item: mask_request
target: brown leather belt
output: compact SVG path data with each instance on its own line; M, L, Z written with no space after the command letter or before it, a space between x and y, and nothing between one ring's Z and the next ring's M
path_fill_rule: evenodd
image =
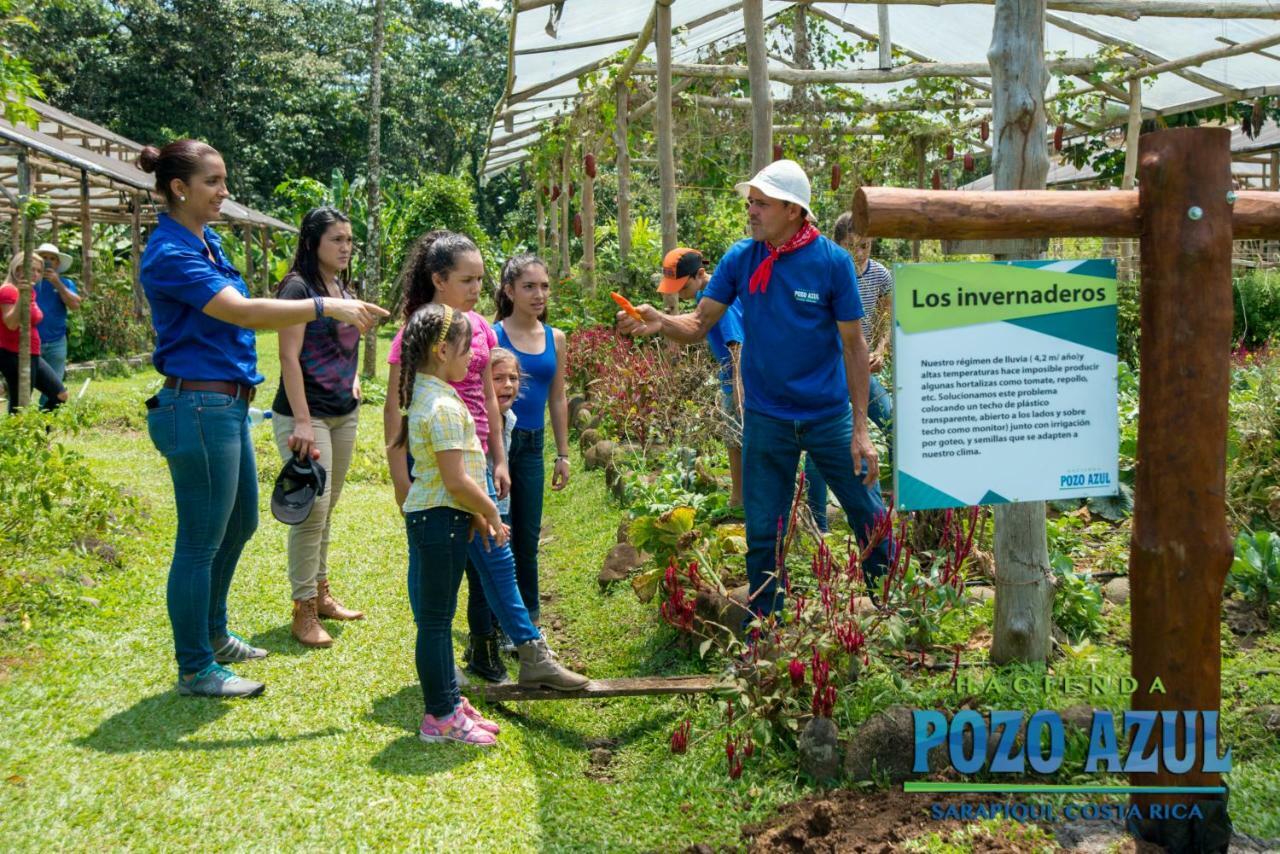
M247 401L253 401L256 395L256 387L227 381L199 381L185 380L173 377L165 377L164 387L181 391L199 391L225 394L237 398L242 398Z

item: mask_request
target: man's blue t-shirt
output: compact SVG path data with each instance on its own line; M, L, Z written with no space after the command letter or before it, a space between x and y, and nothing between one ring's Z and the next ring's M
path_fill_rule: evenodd
M727 395L733 395L732 376L732 358L728 344L737 344L741 346L744 340L741 302L735 300L728 308L720 320L707 334L707 343L714 356L722 366L719 375L723 392ZM696 300L700 301L705 293L705 289L697 293Z
M201 239L165 214L160 214L157 228L150 237L140 263L140 279L151 308L153 326L156 332L155 367L162 375L196 381L226 381L249 385L259 384L264 380L256 367L255 332L216 319L204 313L203 308L225 287L234 287L242 296L249 297L247 286L238 271L225 256L218 234L206 225L203 233L213 259L206 256Z
M64 339L67 334L67 322L68 312L67 308L53 283L46 279L41 279L34 290L37 303L43 314L43 319L37 328L42 342L51 343ZM78 294L74 280L62 276L62 283L73 293Z
M838 321L855 321L864 316L851 255L826 238L821 236L801 249L781 255L774 264L766 291L749 294L749 277L770 252L764 242L747 239L737 243L723 256L704 292L705 297L729 305L736 299L743 309L742 325L749 342L743 346L742 363L745 408L779 419L805 421L841 415L850 406Z

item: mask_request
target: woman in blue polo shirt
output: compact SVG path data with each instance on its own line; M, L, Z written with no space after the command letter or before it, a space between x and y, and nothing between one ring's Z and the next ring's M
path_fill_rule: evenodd
M179 694L224 697L258 696L265 686L239 677L222 665L265 657L267 651L253 648L228 630L226 599L240 553L257 526L257 477L247 407L263 377L257 372L254 329L279 329L327 316L367 330L385 310L357 300L316 297L312 300L250 299L245 281L224 254L218 234L208 226L220 219L222 203L228 198L225 164L216 149L202 142L184 138L160 148L145 146L137 161L142 171L156 174L156 190L167 199L168 214L161 214L141 259L140 278L149 304L157 340L152 363L165 378L162 391L147 401L149 437L167 461L173 482L178 519L174 553L168 578L167 601L179 671Z

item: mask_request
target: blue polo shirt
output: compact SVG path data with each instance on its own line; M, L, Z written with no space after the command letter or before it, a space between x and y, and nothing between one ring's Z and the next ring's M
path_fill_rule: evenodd
M43 343L53 343L64 339L67 334L67 324L68 310L53 283L47 279L42 279L35 288L35 298L44 316L37 329ZM74 280L62 276L62 283L73 293L78 294Z
M742 324L742 310L740 301L735 300L728 308L718 323L708 332L706 340L710 350L722 367L719 375L722 391L727 395L732 395L732 358L728 344L742 345L744 338ZM697 293L696 298L699 302L705 294L705 289Z
M742 327L751 344L742 348L742 368L745 409L786 420L807 421L842 415L850 405L838 321L855 321L864 316L851 255L825 237L821 236L801 249L780 256L774 264L767 291L749 294L749 277L769 254L765 242L748 239L736 243L721 260L704 292L705 297L729 305L736 300L742 308Z
M203 233L213 259L206 255L201 239L162 212L157 226L149 239L141 259L140 279L150 306L157 341L153 359L156 369L163 375L187 380L224 381L255 385L264 381L256 366L255 332L216 319L202 312L204 308L223 288L232 287L248 299L249 293L243 278L223 252L220 238L214 230L206 226Z

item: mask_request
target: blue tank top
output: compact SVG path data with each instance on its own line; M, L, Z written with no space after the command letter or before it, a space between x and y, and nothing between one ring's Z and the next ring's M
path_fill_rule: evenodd
M501 321L494 326L500 345L516 354L521 370L521 390L512 408L516 416L516 430L539 430L545 427L545 412L551 386L557 370L557 357L554 339L554 330L550 325L544 324L545 344L543 352L538 354L528 354L515 347L505 331Z

